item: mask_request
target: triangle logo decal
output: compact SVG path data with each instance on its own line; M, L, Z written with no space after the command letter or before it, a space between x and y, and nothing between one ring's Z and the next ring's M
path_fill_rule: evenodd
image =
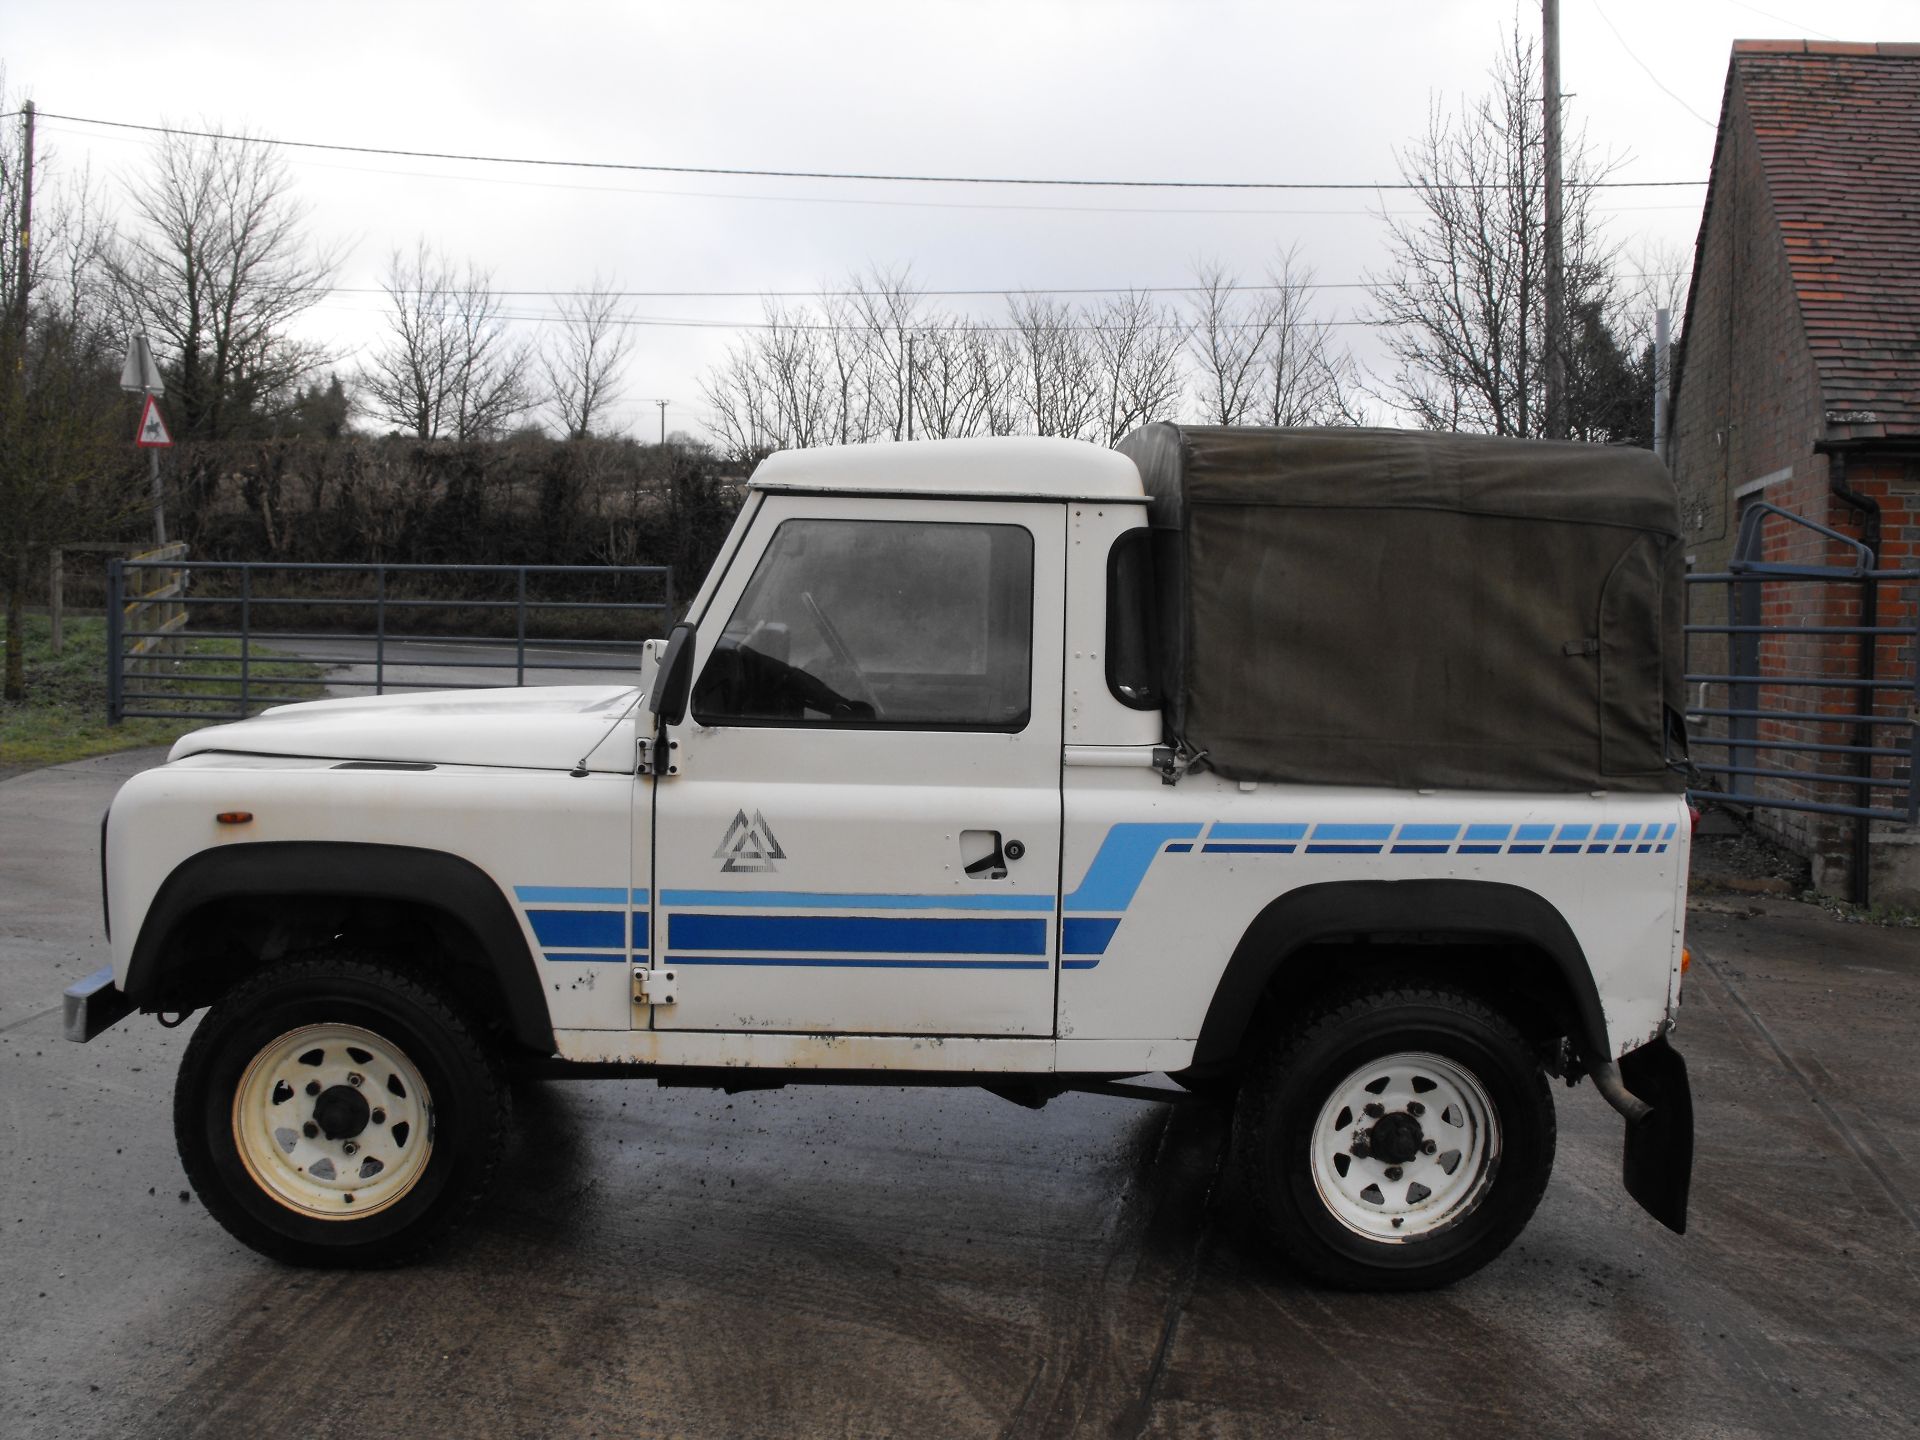
M776 862L788 858L762 814L756 810L750 820L745 810L736 814L714 856L723 860L722 873L764 873L776 870Z

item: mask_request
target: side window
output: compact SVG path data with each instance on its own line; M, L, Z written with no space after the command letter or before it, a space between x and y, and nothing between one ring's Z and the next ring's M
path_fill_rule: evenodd
M1107 618L1106 633L1107 679L1111 693L1124 704L1135 709L1159 709L1161 697L1153 627L1154 576L1151 529L1143 527L1120 534L1110 549L1107 568Z
M1017 526L959 523L795 519L777 529L695 686L693 717L707 725L839 726L1019 731L1027 724L1030 704L1034 545L1029 531Z

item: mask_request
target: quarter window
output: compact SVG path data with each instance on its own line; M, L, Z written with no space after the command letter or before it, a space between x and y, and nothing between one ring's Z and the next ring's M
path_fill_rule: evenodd
M1032 631L1033 541L1027 529L1010 525L846 520L788 520L776 531L700 676L693 698L693 714L700 724L1021 730L1029 717Z

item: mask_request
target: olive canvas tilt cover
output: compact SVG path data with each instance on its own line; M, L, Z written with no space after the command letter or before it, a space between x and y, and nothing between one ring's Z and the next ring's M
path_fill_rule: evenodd
M1116 447L1137 463L1151 499L1160 678L1172 735L1227 778L1304 783L1552 791L1682 789L1682 559L1675 489L1665 467L1650 451L1568 443L1370 429L1207 428L1154 424L1133 432Z

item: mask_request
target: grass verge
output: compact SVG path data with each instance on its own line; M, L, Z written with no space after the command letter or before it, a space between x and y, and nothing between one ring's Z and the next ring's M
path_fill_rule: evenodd
M22 702L0 701L0 768L45 766L126 749L169 744L186 732L231 718L232 702L240 691L237 641L186 639L183 658L146 657L131 663L149 673L130 686L168 698L136 702L146 707L188 711L205 719L129 719L115 726L107 723L107 663L105 621L98 618L68 618L63 627L63 652L55 657L50 647L50 622L44 615L25 616L26 699ZM254 645L249 658L250 692L272 691L260 682L276 679L318 677L323 667L303 662L273 659L272 653ZM0 636L0 663L5 659L5 640Z

